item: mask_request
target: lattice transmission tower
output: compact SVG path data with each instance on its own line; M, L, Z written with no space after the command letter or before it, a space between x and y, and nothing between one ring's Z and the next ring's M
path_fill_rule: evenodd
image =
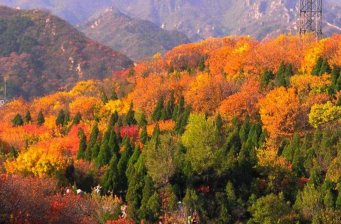
M308 33L313 33L316 37L318 39L322 38L323 34L322 32L323 8L323 0L300 0L300 34L302 35Z

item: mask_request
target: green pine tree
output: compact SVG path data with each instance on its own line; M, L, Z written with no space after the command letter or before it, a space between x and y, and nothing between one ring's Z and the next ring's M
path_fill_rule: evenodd
M135 111L133 109L133 103L131 103L130 106L128 113L126 115L125 120L125 124L129 125L133 125L137 124L136 120L135 119Z
M92 157L92 148L94 147L98 140L99 133L98 124L96 123L93 127L91 131L90 136L89 142L86 149L85 155L85 159L89 161L92 159L98 158L96 157Z
M112 156L111 153L108 143L108 140L106 139L104 139L101 145L99 153L97 158L96 161L97 166L100 167L108 164L109 163Z
M20 114L16 114L16 115L12 120L12 125L16 127L16 126L20 126L24 125L24 122L22 116Z
M119 186L118 185L120 181L119 180L119 176L117 167L118 161L116 155L113 155L110 161L109 167L108 168L103 177L101 182L102 182L103 189L106 193L107 192L111 191L112 193L117 195L118 193Z
M39 111L37 119L37 124L40 126L44 124L45 123L45 119L42 111Z
M158 101L156 106L152 114L152 120L155 121L159 121L161 119L163 110L164 110L164 98L165 97L161 96Z
M323 61L323 58L321 57L319 57L314 67L313 66L312 75L318 76L320 73Z
M320 76L327 73L328 74L332 73L331 72L331 69L327 59L323 59L320 70L318 75L320 75Z
M83 129L80 128L78 132L78 136L80 140L79 147L77 155L77 159L80 160L78 159L83 159L85 158L85 154L87 146L86 141L86 136Z
M82 119L81 113L79 112L78 111L74 117L72 124L76 125L80 123Z
M27 111L24 118L25 123L28 124L32 122L32 119L30 111Z
M147 131L147 127L145 126L143 126L140 134L140 139L143 144L146 144L149 139L149 137Z
M65 111L62 109L61 109L58 114L56 120L56 122L55 122L57 126L63 126L65 122Z
M265 70L262 75L261 78L260 85L261 89L265 89L270 83L272 79L273 80L275 76L272 71L268 70Z

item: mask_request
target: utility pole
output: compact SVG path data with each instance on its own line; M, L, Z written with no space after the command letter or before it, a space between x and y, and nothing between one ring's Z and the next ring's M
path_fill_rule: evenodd
M307 33L313 33L318 41L320 39L323 37L322 28L323 4L323 0L300 0L300 35L303 35Z

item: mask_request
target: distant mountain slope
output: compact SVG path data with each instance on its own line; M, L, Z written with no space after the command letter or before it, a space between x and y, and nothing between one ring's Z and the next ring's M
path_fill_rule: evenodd
M80 30L84 32L87 36L100 42L101 43L111 47L116 50L125 54L129 57L135 60L144 59L150 57L159 52L163 53L181 44L188 43L189 39L183 34L176 31L167 31L148 21L136 19L133 19L115 10L110 9L95 19L80 27Z
M251 35L260 39L280 33L294 33L298 31L296 26L299 0L194 0L100 0L96 1L88 0L0 0L0 4L4 4L29 8L39 7L48 9L68 20L75 24L83 23L94 15L102 12L106 8L114 6L128 16L151 21L159 26L169 30L177 30L185 34L192 40L202 39L211 36L238 35ZM341 4L339 0L325 0L324 7L325 8L324 15L326 21L325 26L326 34L328 35L333 32L340 32L341 22Z
M102 78L112 75L112 70L120 70L126 68L132 64L131 60L122 54L114 51L108 47L103 46L85 37L84 35L64 21L48 13L36 10L29 11L17 10L5 7L0 7L0 81L7 77L8 81L8 92L10 96L23 96L27 98L70 87L78 81L83 79Z
M175 29L184 33L193 40L205 38L212 36L237 35L251 35L259 39L276 35L279 33L297 33L297 28L296 24L298 16L298 0L216 0L190 0L186 1L180 0L165 0L161 1L155 0L114 0L117 7L125 13L131 16L148 20L163 26L167 29ZM341 27L341 8L330 0L326 0L324 6L324 17L326 21L325 26L326 36L333 32L341 32L337 27Z

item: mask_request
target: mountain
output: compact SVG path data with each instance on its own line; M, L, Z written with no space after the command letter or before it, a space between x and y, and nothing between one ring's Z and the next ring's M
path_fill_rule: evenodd
M10 97L21 96L28 98L41 95L63 89L68 89L79 80L98 78L99 79L112 75L112 72L126 68L130 66L132 62L128 57L96 42L89 39L83 34L63 20L54 16L47 12L36 10L27 11L23 10L18 10L0 6L0 80L7 79L8 93Z
M0 4L4 4L26 8L45 8L75 24L83 23L94 15L99 15L106 8L113 6L125 14L131 17L150 21L168 30L177 30L185 34L192 40L197 40L213 36L236 35L251 35L259 39L277 35L279 33L297 33L297 17L299 0L205 0L102 0L98 1L84 0L0 0ZM324 4L325 31L326 35L341 31L341 5L339 0L326 0Z
M116 10L112 9L109 9L98 17L84 25L80 26L80 30L84 32L89 37L125 54L132 59L137 60L148 58L158 52L163 53L181 44L188 43L189 39L183 34L176 31L171 31L165 30L154 24L148 21L131 18Z

